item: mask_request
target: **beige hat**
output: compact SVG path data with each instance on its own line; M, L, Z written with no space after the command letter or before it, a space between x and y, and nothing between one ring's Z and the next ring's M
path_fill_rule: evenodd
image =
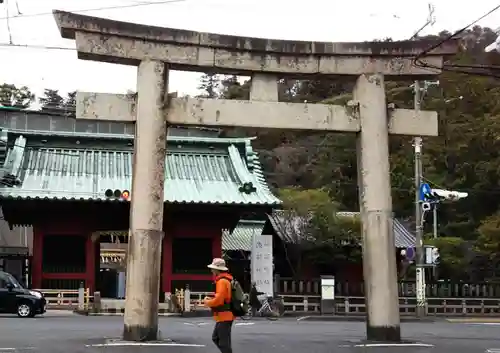
M207 267L211 269L222 271L228 271L228 269L226 266L225 260L220 258L214 258L211 264L210 263Z

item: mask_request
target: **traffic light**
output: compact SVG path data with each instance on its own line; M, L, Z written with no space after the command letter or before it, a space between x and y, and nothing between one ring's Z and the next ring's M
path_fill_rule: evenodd
M122 191L118 189L115 189L114 191L111 189L107 189L105 192L105 194L106 198L111 199L116 199L128 201L130 197L130 193L128 190L124 190Z

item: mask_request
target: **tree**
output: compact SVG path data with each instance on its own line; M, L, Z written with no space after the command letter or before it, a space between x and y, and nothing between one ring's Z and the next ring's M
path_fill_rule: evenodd
M473 276L470 272L470 264L471 260L469 255L470 251L468 243L464 240L458 237L442 237L435 239L429 239L426 244L434 246L439 249L439 262L437 266L439 277L454 280L467 280Z
M197 97L204 98L217 98L219 94L219 89L220 83L219 76L213 72L209 74L205 74L201 77L200 82L198 89L203 92Z
M73 116L75 115L76 107L76 91L73 91L68 93L68 94L64 100L62 106L64 109L64 114L69 116Z
M442 259L440 273L450 278L463 279L495 278L496 265L488 259L496 254L492 241L485 239L486 233L491 234L497 225L486 226L492 216L500 212L500 138L500 82L497 71L481 70L497 77L487 77L460 73L449 67L439 77L440 87L431 87L425 94L421 109L438 111L439 136L423 138L423 168L425 177L433 187L466 191L470 196L465 200L444 205L439 208L439 243ZM301 190L325 190L338 204L338 209L353 211L359 210L357 177L356 138L354 134L336 134L270 131L247 131L233 129L224 132L233 136L248 134L258 137L253 144L260 157L266 178L276 190L295 187ZM393 209L396 217L405 219L414 224L413 138L406 136L389 136ZM326 79L316 80L280 80L279 85L280 101L301 102L319 102L341 105L352 99L352 82L342 82ZM447 65L500 65L500 53L484 53L484 48L496 39L496 34L490 29L477 26L464 32L461 40L462 48L458 54L447 60ZM413 109L412 81L386 82L387 101L401 108ZM243 83L235 77L230 76L221 83L220 96L227 99L248 99L251 80ZM422 39L436 39L449 37L450 32L442 32ZM431 227L430 217L425 223L426 231Z
M64 98L60 95L58 90L49 89L45 89L43 96L39 98L39 102L41 106L41 110L45 112L56 114L61 114L64 110Z
M327 191L323 189L312 189L286 188L280 190L279 194L283 202L285 217L293 226L296 232L297 244L301 250L297 261L298 273L303 260L315 264L321 272L330 273L335 273L335 269L339 269L345 264L351 262L359 262L360 258L361 231L359 218L355 216L342 216L338 214L338 203L332 200Z
M28 87L24 86L20 87L16 87L15 85L5 83L0 86L0 104L7 107L12 107L19 108L23 109L28 108L35 99L35 95L30 91Z
M221 81L221 92L220 96L224 99L229 99L248 100L250 97L250 91L251 81L247 80L242 85L236 75L232 75L227 77Z
M475 242L474 248L479 256L480 256L484 259L483 263L487 263L490 265L486 268L483 268L484 276L487 279L500 279L500 211L483 220L478 230L479 235Z
M72 91L71 93L70 91L64 101L64 105L67 107L74 107L76 104L76 91Z

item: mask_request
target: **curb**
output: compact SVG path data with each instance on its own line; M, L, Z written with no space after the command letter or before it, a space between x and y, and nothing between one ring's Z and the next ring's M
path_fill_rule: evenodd
M310 316L302 316L297 318L297 321L322 322L366 322L366 316L327 316L314 315ZM400 320L401 323L425 323L442 322L446 320L444 318L428 317L423 318L409 317L401 317Z
M76 314L83 316L123 316L124 314L124 309L118 310L109 310L97 312L92 311L88 310L74 310L73 312ZM181 317L182 315L178 313L163 312L159 312L157 316L164 317Z
M478 317L474 318L447 318L446 321L450 323L500 323L500 317Z
M121 313L117 313L104 312L100 313L89 313L86 315L84 316L122 316L125 314ZM172 313L159 313L158 316L161 317L178 317L182 316L180 314Z
M202 310L204 311L198 311L184 312L180 314L179 315L179 316L187 318L206 317L212 317L212 312L207 310Z

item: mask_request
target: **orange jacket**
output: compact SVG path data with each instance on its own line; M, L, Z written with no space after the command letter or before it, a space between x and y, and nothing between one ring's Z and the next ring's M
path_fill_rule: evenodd
M232 292L231 285L232 276L228 273L224 273L217 276L215 280L216 284L216 290L214 298L206 299L204 304L208 307L211 308L213 312L214 318L216 322L233 321L234 317L233 313L229 310L220 311L216 309L224 305L224 304L228 305L230 304Z

